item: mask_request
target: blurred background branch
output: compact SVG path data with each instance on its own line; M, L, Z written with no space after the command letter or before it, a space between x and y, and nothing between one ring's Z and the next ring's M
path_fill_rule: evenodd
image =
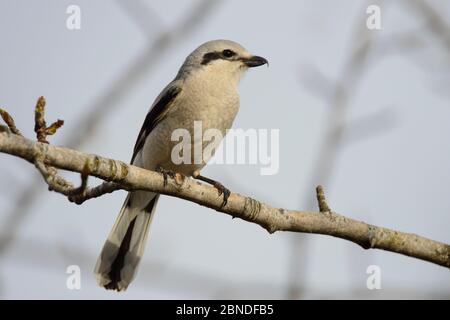
M311 171L311 176L307 182L307 186L322 184L330 190L332 175L335 166L342 146L342 141L347 128L348 120L346 120L351 98L356 93L366 71L373 46L374 39L374 33L361 26L365 24L365 15L360 15L354 23L353 36L349 42L349 50L346 56L343 69L337 82L333 84L321 70L309 68L300 72L300 81L309 87L308 82L317 84L313 89L316 94L326 99L330 96L327 92L331 89L331 94L327 115L321 127L325 129L322 134L322 140L319 145L315 163ZM298 299L302 297L302 292L306 279L308 247L307 241L304 235L292 235L292 242L290 246L290 257L287 283L289 284L287 298L292 299ZM310 195L300 207L304 207L311 211L316 199ZM369 2L360 8L364 11ZM320 83L326 84L326 87L320 87ZM384 6L384 15L386 10Z

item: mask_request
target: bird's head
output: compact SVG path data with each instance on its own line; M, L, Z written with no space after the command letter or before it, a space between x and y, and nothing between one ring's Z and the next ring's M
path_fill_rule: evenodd
M187 73L199 71L210 73L222 77L239 80L242 74L249 68L260 66L269 63L265 58L250 54L244 47L237 43L229 40L213 40L203 44L193 51L186 59L179 73Z

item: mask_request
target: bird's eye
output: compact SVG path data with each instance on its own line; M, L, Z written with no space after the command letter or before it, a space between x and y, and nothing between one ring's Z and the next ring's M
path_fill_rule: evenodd
M229 58L235 55L235 52L232 51L228 49L225 50L224 49L222 53L224 57Z

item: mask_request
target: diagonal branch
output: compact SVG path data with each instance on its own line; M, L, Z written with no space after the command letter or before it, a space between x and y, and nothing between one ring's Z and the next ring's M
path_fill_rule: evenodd
M450 246L446 244L419 236L372 225L346 217L331 211L326 203L323 191L319 186L317 194L322 212L300 211L276 208L251 198L234 193L230 195L226 206L221 207L222 201L215 188L200 183L191 179L170 179L165 186L163 176L159 173L128 165L121 161L106 158L96 155L84 153L70 149L33 141L19 135L14 134L5 126L0 126L0 152L7 153L24 159L34 164L37 159L46 165L57 168L86 174L88 169L90 176L94 176L107 181L106 187L95 188L97 197L102 194L101 189L111 192L118 189L150 191L184 199L201 205L259 225L271 233L278 231L286 231L321 234L332 236L348 240L357 244L366 249L373 248L386 250L417 258L450 268Z

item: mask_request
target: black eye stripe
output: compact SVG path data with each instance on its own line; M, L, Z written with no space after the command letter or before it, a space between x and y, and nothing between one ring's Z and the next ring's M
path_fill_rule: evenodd
M218 53L217 51L211 52L204 54L201 64L204 65L206 65L210 63L211 61L221 59L228 59L236 55L236 53L228 49L226 49Z
M210 53L206 53L203 57L203 59L201 63L202 65L206 65L210 63L210 62L214 60L221 59L222 57L220 53L218 52L208 52Z

